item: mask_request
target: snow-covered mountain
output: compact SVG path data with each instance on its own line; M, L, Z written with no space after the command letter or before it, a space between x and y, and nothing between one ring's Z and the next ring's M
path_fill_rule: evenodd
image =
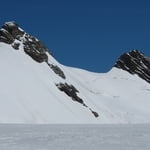
M48 50L42 42L36 38L30 35L23 30L14 22L6 22L0 31L0 108L0 123L150 123L150 59L144 56L144 54L136 50L123 54L118 60L113 68L108 73L94 73L84 70L65 66L61 64L54 58L52 53Z

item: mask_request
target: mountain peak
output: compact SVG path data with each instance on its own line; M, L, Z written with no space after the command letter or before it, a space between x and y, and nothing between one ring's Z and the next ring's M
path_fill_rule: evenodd
M39 40L35 37L26 32L20 28L18 24L13 21L11 22L6 22L2 27L2 29L0 29L0 42L3 42L12 46L11 50L18 50L22 51L22 50L35 61L38 63L45 63L47 67L45 68L49 68L50 71L51 69L54 74L55 72L55 76L56 80L58 76L62 79L55 81L56 83L53 85L58 88L56 89L62 92L73 101L75 101L79 103L91 112L96 118L99 117L99 114L90 107L84 103L84 100L78 96L79 91L74 85L69 82L66 81L66 77L64 72L56 61L53 62L52 60L56 60L51 57L52 56L54 56L52 54L46 46Z
M4 42L8 44L12 44L13 43L15 39L16 39L20 40L18 39L23 36L24 32L20 27L19 29L19 26L13 21L11 22L6 22L2 27L2 29L0 29L0 41Z
M31 57L36 61L40 63L43 62L47 62L48 58L47 54L46 54L47 52L52 55L52 54L41 41L36 38L37 37L32 36L20 28L18 24L16 22L12 21L10 22L6 22L2 27L0 30L0 41L6 43L6 44L10 44L14 49L19 50L20 45L23 45L23 48L26 54L27 54Z
M125 54L121 55L117 62L116 61L115 67L125 70L132 74L136 74L143 79L150 83L150 58L146 57L141 51L137 50L133 50L127 53L123 53Z

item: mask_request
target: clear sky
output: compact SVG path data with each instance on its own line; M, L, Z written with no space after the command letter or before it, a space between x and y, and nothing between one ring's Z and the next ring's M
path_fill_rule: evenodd
M46 45L53 53L56 59L63 64L76 67L85 69L90 71L99 72L105 72L111 69L111 68L122 53L129 51L133 49L138 49L144 52L148 56L150 56L150 1L138 0L135 1L129 0L124 1L118 0L58 0L10 0L1 1L0 16L0 23L1 25L5 22L14 20L26 31L42 40Z

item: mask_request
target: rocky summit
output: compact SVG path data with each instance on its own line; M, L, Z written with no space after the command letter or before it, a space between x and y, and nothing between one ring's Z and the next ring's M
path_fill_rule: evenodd
M2 29L0 29L0 41L5 43L11 45L13 49L18 50L22 50L22 48L23 48L24 52L29 56L35 61L38 63L46 63L51 70L58 76L65 81L66 77L62 69L55 64L50 61L48 56L50 55L53 56L53 55L47 47L39 40L35 37L26 32L22 29L21 29L17 23L13 22L6 22L2 27ZM59 90L63 92L72 100L81 104L85 107L96 117L98 117L99 116L97 112L93 111L92 108L88 107L84 102L84 101L76 94L80 92L75 88L75 86L69 83L64 83L58 82L60 83L55 83L55 85L58 89Z
M131 51L122 55L118 60L115 65L115 67L125 70L132 74L136 74L143 79L150 83L150 58L146 57L141 51L137 50L132 50L134 51Z
M20 45L23 44L23 46L25 53L29 55L31 57L36 61L40 63L45 61L46 62L48 58L47 54L45 53L50 53L52 56L52 54L45 46L42 42L33 36L32 36L24 31L19 27L17 23L13 22L6 22L2 27L2 29L0 29L0 41L4 42L8 44L11 44L14 49L18 50Z
M36 37L32 36L28 33L21 29L17 23L13 21L9 22L6 22L2 27L0 30L0 41L5 43L11 45L13 49L18 50L20 49L18 48L22 45L23 48L25 53L29 56L34 60L39 63L46 62L51 69L58 75L62 78L64 79L66 78L62 70L57 66L49 63L48 60L48 55L49 53L52 57L53 56L52 52L44 45L42 41L38 40Z

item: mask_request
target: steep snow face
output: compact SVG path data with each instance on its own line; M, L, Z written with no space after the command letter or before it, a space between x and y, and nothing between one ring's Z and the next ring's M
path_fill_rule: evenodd
M47 53L48 57L48 63L61 68L66 78L63 78L54 72L53 69L45 62L39 64L23 51L23 45L20 46L19 50L15 50L9 44L0 43L0 66L1 70L0 87L0 122L3 123L141 123L150 122L150 103L149 99L150 95L150 85L136 75L132 75L127 72L120 69L114 68L109 72L104 74L94 73L79 69L64 66L58 63L51 55ZM75 100L56 86L58 83L66 83L75 87L78 92L76 92L76 96L82 99L83 103ZM94 115L92 112L98 113L98 116Z
M38 63L30 57L24 53L23 49L15 50L10 46L0 42L0 66L1 70L0 87L0 98L1 96L0 103L0 122L3 123L69 123L86 122L90 122L91 118L95 120L92 114L87 108L76 102L72 101L70 97L69 97L58 89L55 84L62 82L66 82L61 77L54 73L52 69L45 63ZM58 63L49 55L49 57L54 64Z
M149 80L149 59L142 54L136 51L131 52L127 60L124 56L120 58L114 68L107 73L102 74L89 72L84 70L64 66L58 63L54 58L52 54L41 41L25 32L14 22L9 22L4 24L0 32L0 71L1 75L0 82L0 123L143 123L150 122L150 103L149 99L150 95L150 85L147 81ZM129 68L131 63L133 67ZM144 76L148 78L139 78ZM140 66L144 67L145 69L140 68ZM140 76L142 72L142 76Z

